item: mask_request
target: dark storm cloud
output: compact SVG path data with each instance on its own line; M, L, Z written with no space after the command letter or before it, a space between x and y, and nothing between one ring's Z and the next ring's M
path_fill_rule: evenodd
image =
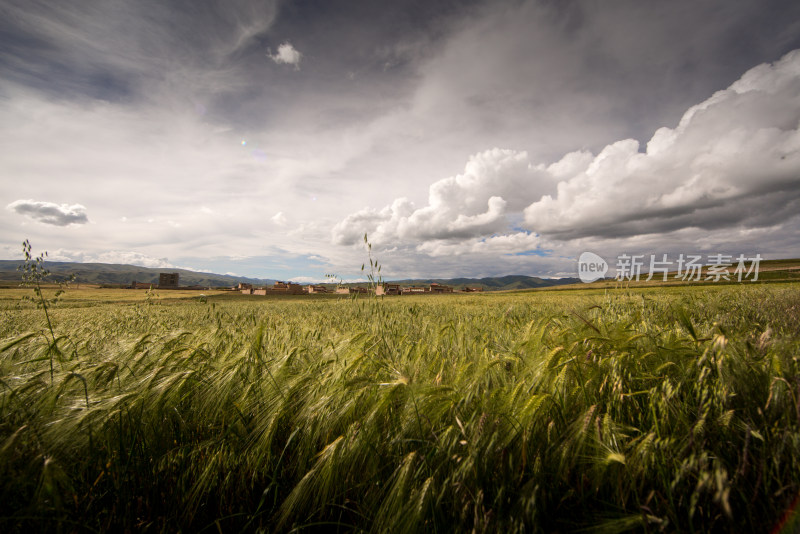
M356 115L375 109L370 97L396 98L406 76L447 26L447 20L463 13L468 2L415 2L382 4L371 2L292 2L236 0L222 2L178 0L169 2L112 0L57 3L13 0L0 5L0 67L4 79L45 93L55 98L87 98L114 101L160 100L165 101L196 101L212 119L255 127L302 106L298 101L330 109L343 108ZM296 66L301 56L314 66L294 77L283 76L275 65L288 62ZM284 48L289 62L279 54L283 44L292 46Z
M611 140L629 137L646 141L658 127L675 124L685 110L722 87L726 87L754 64L776 60L800 44L800 4L785 1L772 3L765 10L763 2L643 2L630 0L610 2L492 2L485 4L479 16L464 19L462 26L450 36L441 54L421 67L423 74L416 101L422 112L434 115L443 135L457 123L459 130L487 131L494 134L493 146L534 150L539 157L556 158L568 150L586 148L597 151ZM469 153L488 148L472 145Z
M511 146L509 137L519 138L524 120L551 128L574 126L567 116L580 115L588 134L577 137L588 148L600 148L608 139L598 140L601 130L614 137L648 138L656 127L670 123L688 106L729 83L749 67L800 46L800 6L795 2L678 2L644 3L630 0L613 2L427 2L416 0L392 3L335 1L284 2L239 0L222 2L178 0L51 2L11 0L0 7L0 71L5 79L45 91L58 98L83 96L108 100L165 99L196 102L212 119L250 125L290 121L291 110L307 108L357 120L408 100L414 93L427 112L436 107L435 123L445 131L459 123L498 131L492 146ZM288 41L308 65L296 76L277 75L269 54ZM490 147L466 146L468 153Z

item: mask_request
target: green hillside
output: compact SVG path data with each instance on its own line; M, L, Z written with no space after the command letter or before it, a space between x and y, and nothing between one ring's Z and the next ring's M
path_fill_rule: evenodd
M546 279L522 275L509 275L500 277L471 278L435 279L417 279L393 280L392 283L399 283L402 285L428 285L432 283L436 283L451 286L457 289L465 287L476 287L488 291L512 290L517 289L528 289L569 284L579 282L578 278Z
M129 265L96 263L52 262L47 261L46 266L51 272L53 281L66 279L70 274L75 274L77 283L105 285L129 285L132 281L157 284L160 272L180 272L180 286L196 285L210 287L220 287L233 286L240 282L249 283L256 285L272 285L276 280L232 276L198 272L182 269L151 268ZM435 283L452 286L458 289L465 287L477 287L487 291L527 289L575 283L578 279L545 279L521 275L511 275L502 277L438 279L408 279L391 282L406 285L428 285ZM8 284L20 280L20 275L16 268L23 262L14 260L0 260L0 279ZM346 285L365 285L362 283Z
M75 274L77 283L105 285L128 285L133 281L157 284L161 272L179 272L181 286L225 287L233 286L240 282L249 283L257 286L272 285L275 279L263 279L199 272L181 269L150 268L130 265L95 263L53 262L48 261L45 266L52 272L52 280L66 279L70 274ZM435 283L451 286L458 290L468 287L480 288L486 291L501 291L533 289L574 284L580 287L584 285L576 278L547 279L523 275L508 275L499 277L469 278L428 278L393 280L384 280L387 282L398 283L404 286L425 286ZM779 281L800 279L800 260L796 259L762 260L759 272L759 281ZM0 260L0 280L6 285L15 285L21 278L17 268L23 262L14 260ZM616 283L612 278L594 282L592 286L608 286ZM662 283L657 280L645 283L646 276L642 276L642 280L633 284L652 285ZM365 283L351 283L346 286L363 286ZM687 283L670 279L670 283Z
M129 265L97 263L51 262L47 261L45 266L52 274L51 278L55 281L66 279L70 274L75 274L77 283L108 285L129 285L132 281L157 284L160 272L175 272L180 273L180 286L186 286L195 285L207 287L218 287L233 286L241 282L263 285L273 284L275 280L265 279L260 279L191 271L183 269L177 269L151 268ZM11 282L20 280L20 274L16 268L24 262L13 260L0 260L0 280Z

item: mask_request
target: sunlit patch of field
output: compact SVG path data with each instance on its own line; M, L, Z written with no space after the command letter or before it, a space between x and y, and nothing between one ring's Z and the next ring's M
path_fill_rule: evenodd
M724 272L727 278L710 275L706 265L700 271L699 279L694 275L685 279L678 275L676 271L669 272L665 281L663 273L655 273L649 281L646 264L637 280L635 276L621 281L609 278L603 279L590 283L577 283L558 286L520 290L513 290L514 292L527 291L537 291L603 289L615 289L684 286L718 286L736 284L748 285L770 283L800 282L800 259L782 259L780 260L765 260L760 263L758 270L757 277L752 273L746 277L744 272L740 281L735 271L735 266L729 267ZM748 270L751 265L747 264Z
M197 298L201 295L207 296L220 295L230 292L215 290L159 290L155 289L150 293L146 290L116 289L108 289L91 286L82 288L68 287L59 298L66 304L83 303L94 305L101 303L139 303L149 301L167 301L177 299L186 299ZM33 290L26 288L14 288L12 289L0 289L0 306L5 307L9 304L16 306L21 300L24 295L33 296ZM50 290L54 293L56 288L43 288L46 293Z
M5 531L73 530L80 524L91 530L240 531L337 528L341 530L543 532L595 529L603 531L763 531L778 523L800 490L800 283L604 289L370 299L293 297L271 298L220 292L70 290L50 310L52 333L38 308L10 290L0 291L0 430L0 527Z

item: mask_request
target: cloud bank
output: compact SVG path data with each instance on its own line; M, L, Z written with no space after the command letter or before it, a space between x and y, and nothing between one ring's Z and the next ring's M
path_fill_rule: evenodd
M156 258L139 252L122 250L113 250L104 252L97 254L90 252L70 250L61 248L49 252L48 257L50 261L87 263L99 263L132 265L151 268L187 268L178 266L170 262L168 258Z
M553 164L533 163L525 152L493 148L470 157L463 173L431 184L426 206L416 207L404 197L381 209L365 208L346 217L331 230L334 244L355 244L366 231L375 243L411 246L419 253L435 255L484 251L513 253L537 247L545 240L552 243L591 237L597 239L627 238L692 229L708 230L769 227L787 222L800 211L800 51L791 52L773 64L762 64L750 70L729 87L686 111L676 128L659 128L641 152L638 140L625 139L608 145L595 155L587 151L571 152Z
M7 205L7 209L28 217L42 223L57 226L67 226L73 224L85 224L89 222L85 207L79 204L70 205L66 204L57 204L49 202L38 201L30 200L18 200Z
M526 225L537 232L560 239L627 236L667 232L684 228L716 229L742 225L750 227L770 226L796 215L800 195L800 51L794 51L772 65L762 64L749 71L731 86L688 110L676 128L660 128L647 144L645 152L639 153L639 142L628 139L607 146L590 162L559 183L555 194L548 195L524 209Z
M428 206L417 208L407 198L400 198L381 210L366 208L350 215L333 228L333 241L337 244L356 244L365 231L377 242L432 240L468 238L489 235L503 231L508 227L508 215L519 212L532 201L537 200L545 193L553 190L556 183L547 167L530 163L527 153L495 148L472 156L467 163L463 173L434 183L429 187ZM573 158L572 154L562 165L568 165Z

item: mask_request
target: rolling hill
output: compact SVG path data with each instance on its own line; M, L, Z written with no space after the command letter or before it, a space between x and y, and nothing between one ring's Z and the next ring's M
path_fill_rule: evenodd
M477 287L487 291L530 289L560 285L572 284L580 281L576 278L546 279L522 275L509 275L500 277L470 278L436 279L418 279L392 280L391 283L399 283L402 285L427 285L435 283L452 286L458 289L465 287Z
M179 269L150 268L130 265L94 263L58 262L47 262L45 266L51 273L51 279L55 281L65 279L71 274L75 274L77 283L105 285L129 285L132 281L157 284L159 279L159 273L166 272L175 272L180 273L180 286L187 286L194 285L208 287L230 287L242 282L258 285L271 285L275 281L271 279L261 279L201 272ZM15 260L0 260L0 280L9 282L18 281L22 278L16 268L24 262Z
M129 285L132 281L157 284L160 272L179 272L181 286L230 287L242 282L260 286L273 284L275 279L263 279L199 272L182 269L149 268L131 265L94 263L58 262L46 262L46 266L52 274L51 279L55 281L66 279L70 274L75 274L77 283L104 285ZM434 283L452 286L458 289L468 286L490 291L528 289L575 283L579 280L575 278L555 279L545 279L521 275L510 275L500 277L443 279L439 278L394 280L390 282L406 285L427 285ZM15 260L0 260L0 279L12 285L22 279L16 268L24 262ZM365 285L363 284L345 284L349 285Z

